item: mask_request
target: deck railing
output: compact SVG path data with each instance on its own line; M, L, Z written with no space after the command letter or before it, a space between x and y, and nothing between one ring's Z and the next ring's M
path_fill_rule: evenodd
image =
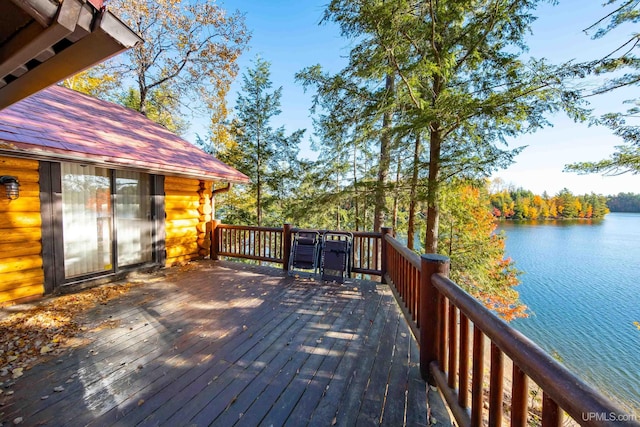
M420 367L423 378L440 389L458 424L462 426L501 426L506 413L512 426L540 425L545 426L560 426L564 411L580 425L591 426L619 425L640 426L637 421L569 371L533 342L512 328L448 278L449 261L447 257L432 254L418 256L393 237L391 228L383 228L381 233L353 232L352 272L380 276L391 287L420 346ZM286 271L288 265L292 232L301 231L286 224L281 228L224 225L214 220L211 257L225 256L280 263ZM542 406L531 411L529 400L539 388L542 394ZM513 366L511 373L505 373L506 357ZM509 381L512 389L505 393Z
M283 228L269 227L242 226L221 224L214 220L212 228L212 258L217 258L217 256L223 256L278 263L282 263L284 258L283 243L283 238L284 232Z
M432 254L419 257L388 234L385 238L387 262L386 280L398 296L420 345L420 365L422 376L440 389L458 424L463 426L502 425L505 413L509 414L510 426L523 426L540 423L544 426L560 426L565 412L580 425L591 426L620 425L639 426L632 416L626 414L605 397L574 375L533 342L507 324L448 278L449 258ZM529 378L542 390L542 407L539 419L534 420L529 408L530 391ZM510 398L505 400L505 356L512 362ZM485 344L489 344L488 383L486 385Z
M291 247L291 234L300 231L317 231L321 233L327 230L293 228L290 224L284 224L282 228L278 227L264 227L229 225L214 221L212 228L212 259L222 256L270 262L281 264L286 271ZM352 272L358 274L383 276L383 256L382 237L384 233L389 233L392 229L384 228L382 232L367 232L357 231L353 232L353 249L351 255Z

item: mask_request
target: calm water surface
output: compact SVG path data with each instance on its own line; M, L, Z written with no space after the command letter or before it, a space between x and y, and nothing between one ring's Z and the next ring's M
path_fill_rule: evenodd
M535 341L550 353L557 355L568 368L618 402L629 411L640 414L640 331L633 323L640 320L640 214L614 213L599 221L503 222L498 225L507 235L507 255L514 259L518 268L524 271L518 289L522 299L532 312L530 317L512 322L513 326Z

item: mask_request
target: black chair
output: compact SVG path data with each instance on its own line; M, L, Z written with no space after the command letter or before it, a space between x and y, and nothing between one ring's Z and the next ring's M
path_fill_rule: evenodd
M297 231L292 233L292 243L288 269L290 276L291 274L308 273L317 274L319 270L320 246L321 239L319 231Z
M353 238L352 233L346 232L325 232L322 236L321 263L321 276L322 280L329 280L343 283L346 278L350 277L351 271L351 254Z

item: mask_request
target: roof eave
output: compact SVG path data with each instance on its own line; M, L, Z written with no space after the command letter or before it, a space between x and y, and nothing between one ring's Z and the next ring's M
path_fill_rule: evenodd
M90 156L82 153L58 152L54 149L47 150L30 148L25 148L23 143L12 142L0 140L4 147L0 147L0 156L28 158L36 160L51 161L62 161L79 162L85 164L109 168L133 170L153 174L169 176L176 176L188 178L231 183L236 184L247 184L251 181L246 175L239 173L233 176L229 175L217 174L184 168L175 167L171 165L161 164L154 164L140 165L132 161L120 158L116 159L92 155Z
M142 42L142 39L110 12L104 9L97 10L93 4L78 0L66 0L59 5L53 17L49 1L27 0L19 3L21 7L35 19L33 23L0 48L0 110L24 98L111 57Z

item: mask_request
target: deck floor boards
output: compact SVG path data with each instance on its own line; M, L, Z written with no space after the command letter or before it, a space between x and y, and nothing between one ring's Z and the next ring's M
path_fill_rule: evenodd
M81 337L86 343L53 360L36 365L9 387L13 394L0 396L0 424L7 425L20 416L24 425L65 426L254 426L276 426L427 425L426 385L419 376L417 345L388 286L354 279L342 284L287 277L278 269L227 262L202 261L180 269L171 269L139 279L147 283L132 288L126 296L95 308L81 318L86 330ZM62 393L52 390L63 385Z

